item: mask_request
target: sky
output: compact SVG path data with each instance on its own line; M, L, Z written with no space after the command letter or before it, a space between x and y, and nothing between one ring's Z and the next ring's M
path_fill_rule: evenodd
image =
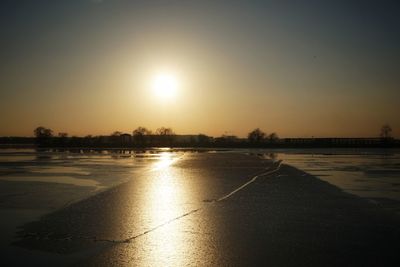
M400 137L400 5L394 1L202 1L55 0L41 1L8 0L0 2L0 57L0 136L32 136L34 127L43 126L77 136L110 134L114 131L131 132L140 125L154 130L162 126L170 127L178 134L205 134L216 136L224 134L244 136L254 128L260 128L268 133L275 132L282 137L374 137L379 135L380 127L386 123L392 125L394 137ZM159 73L170 75L176 82L176 93L168 97L157 95L152 89L153 83Z

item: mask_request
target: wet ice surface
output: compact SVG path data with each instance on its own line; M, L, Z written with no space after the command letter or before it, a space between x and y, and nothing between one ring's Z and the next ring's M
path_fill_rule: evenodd
M148 172L140 174L130 181L98 194L91 198L87 199L56 212L46 218L46 222L39 232L58 232L56 238L67 238L72 235L78 238L80 244L82 239L99 240L125 240L153 229L163 223L197 209L207 203L214 201L239 187L249 179L269 166L271 162L239 154L234 157L227 155L203 155L199 156L195 154L186 155L183 159L177 162L171 159L171 154L161 153L159 161L154 163ZM71 219L59 229L66 217ZM52 245L43 249L59 250ZM62 250L75 249L74 245L69 248L63 247ZM117 223L119 227L110 227L113 223Z
M65 204L80 200L101 191L127 181L133 177L135 172L143 172L144 169L149 169L154 162L158 160L159 154L149 153L122 154L116 153L72 153L36 152L33 150L13 150L5 149L0 151L0 183L2 186L0 190L0 208L16 207L16 203L20 203L20 208L23 209L27 205L32 208L31 202L34 196L36 202L42 201L36 205L38 209L56 209ZM57 203L54 203L54 195L57 195ZM50 206L46 205L49 201L55 205ZM74 190L74 194L70 193ZM38 200L38 195L41 195Z
M19 219L17 224L22 225L12 251L8 249L9 260L27 260L42 264L72 264L98 266L172 266L193 265L217 266L230 265L317 266L337 266L341 265L380 266L373 261L384 255L383 263L389 263L399 237L399 222L396 218L368 202L344 192L303 172L286 166L267 177L260 177L224 201L215 201L239 188L272 165L271 161L262 158L263 153L244 152L239 150L232 153L190 153L163 151L152 153L98 155L88 154L69 155L64 153L53 153L41 155L33 161L7 163L3 165L3 175L20 175L37 176L39 171L44 175L65 175L98 181L105 189L61 183L19 182L2 181L10 187L1 193L19 192L23 195L4 195L3 212L30 207L30 210L40 211L39 207L46 207L41 219L27 224L33 217L26 216ZM38 192L47 192L46 200L58 199L57 193L63 198L75 192L72 203L56 202L51 205L41 201ZM29 205L25 202L37 198L39 202L32 201ZM34 171L26 174L26 167ZM48 213L50 208L57 211Z
M0 149L0 231L1 235L0 242L0 248L2 252L3 260L13 257L16 248L8 246L15 238L16 227L37 219L43 215L99 193L113 187L126 182L141 174L148 172L153 167L154 163L159 161L161 153L141 152L123 154L119 153L94 153L40 152L30 149L25 150L19 149ZM28 251L20 251L21 255L28 255L35 254ZM181 155L181 152L170 156L171 160ZM46 254L48 258L55 258Z
M367 198L380 204L387 208L400 212L400 150L388 149L390 150L374 149L312 149L308 150L270 150L269 153L273 153L272 156L282 160L286 163L296 167L334 185L350 193ZM264 154L268 157L268 153Z

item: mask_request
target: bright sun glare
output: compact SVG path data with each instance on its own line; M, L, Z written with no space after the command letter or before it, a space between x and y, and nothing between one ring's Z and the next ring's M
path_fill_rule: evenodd
M152 87L153 91L156 96L164 99L168 98L172 98L176 95L178 87L178 82L177 77L173 75L168 73L161 73L163 74L159 74L154 77L152 83Z

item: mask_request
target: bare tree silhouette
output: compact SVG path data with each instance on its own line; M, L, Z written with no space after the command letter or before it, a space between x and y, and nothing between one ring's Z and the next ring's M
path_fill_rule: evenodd
M51 129L43 127L44 126L41 126L37 127L34 131L34 133L35 137L40 138L48 138L53 136L53 131Z
M163 127L161 127L157 129L156 132L157 135L173 135L175 134L171 128Z
M269 142L270 141L271 143L275 143L279 138L278 135L274 132L268 135Z
M265 139L266 133L261 130L258 128L256 128L248 134L248 139L250 143L260 143Z
M161 127L156 130L156 135L160 136L159 137L158 140L159 138L160 145L165 146L172 146L175 138L175 134L171 128L163 127Z
M36 141L39 146L43 146L50 145L51 141L51 137L53 137L53 132L51 129L43 127L44 126L40 126L35 129L34 130L34 134L36 138Z
M146 129L148 128L142 127L138 127L132 132L134 142L138 145L144 145L147 143L148 139L147 137L152 134L151 130Z
M152 131L144 127L140 127L136 128L133 132L133 136L138 135L148 135L152 134Z

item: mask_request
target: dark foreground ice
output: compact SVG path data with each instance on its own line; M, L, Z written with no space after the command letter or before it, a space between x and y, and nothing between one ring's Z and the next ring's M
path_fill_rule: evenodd
M18 238L13 245L19 249L14 250L15 255L8 255L8 265L20 263L89 266L260 266L397 266L399 262L400 219L396 214L383 209L367 200L345 192L298 169L254 156L235 153L188 153L176 161L168 157L162 160L151 169L122 184L44 216L39 220L24 225L18 233ZM28 258L18 258L20 251L29 251Z

